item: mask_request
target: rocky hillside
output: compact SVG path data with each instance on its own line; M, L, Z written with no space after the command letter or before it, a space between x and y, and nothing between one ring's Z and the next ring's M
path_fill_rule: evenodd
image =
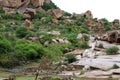
M0 56L0 66L5 67L14 67L18 65L22 65L30 62L36 60L40 59L44 56L48 57L53 60L56 61L60 60L63 55L67 53L76 49L84 49L89 48L88 41L89 41L89 37L90 35L97 36L95 35L100 36L100 39L106 41L119 43L120 40L119 35L119 30L116 30L120 28L120 21L116 18L113 22L109 22L106 18L101 19L93 18L93 13L89 10L81 14L71 14L60 9L51 1L49 0L0 0ZM109 31L106 35L102 35L108 31ZM111 33L111 30L115 30L113 31Z

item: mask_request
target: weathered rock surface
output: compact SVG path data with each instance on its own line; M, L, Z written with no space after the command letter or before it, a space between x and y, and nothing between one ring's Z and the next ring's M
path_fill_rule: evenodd
M24 23L26 27L30 30L32 29L32 25L30 21L26 19Z
M80 77L93 78L108 78L113 74L111 72L107 72L99 70L95 70L97 71L93 71L87 72L84 74L78 77Z
M49 34L54 36L58 36L61 35L60 31L52 31L50 32L46 32Z
M59 19L63 14L63 11L59 9L55 9L51 10L53 15L55 19Z

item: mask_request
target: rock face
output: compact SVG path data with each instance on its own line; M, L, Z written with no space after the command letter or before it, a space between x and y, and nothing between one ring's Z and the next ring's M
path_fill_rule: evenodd
M16 14L15 10L11 8L4 7L3 9L5 12L5 14L12 14L10 15Z
M54 16L54 18L58 19L62 16L63 12L62 10L58 9L54 9L53 8L52 13Z
M26 0L23 2L22 3L17 9L17 12L23 14L26 10L27 7L30 2L30 0Z
M115 19L113 22L113 25L120 24L120 23L119 19Z
M21 0L0 0L0 6L2 7L6 7L13 8L17 7L21 4Z
M112 42L120 43L120 30L113 30L115 31L111 31L107 33L108 37L108 42L114 43Z
M45 1L46 0L31 0L31 4L35 7L39 7L43 6L43 5Z
M84 13L84 17L85 17L89 19L93 19L93 16L91 11L89 10Z

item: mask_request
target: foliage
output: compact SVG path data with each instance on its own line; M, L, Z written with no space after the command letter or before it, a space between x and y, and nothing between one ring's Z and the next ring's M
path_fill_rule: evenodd
M3 9L1 7L0 9L0 13L5 13Z
M3 14L0 16L4 19L10 19L19 20L23 20L23 15L21 14L12 15L8 14Z
M110 23L106 18L102 18L104 19L100 19L104 22L104 27L106 31L107 31L111 30Z
M35 17L33 18L38 19L40 19L46 15L42 13L38 11L37 10Z
M49 3L43 3L45 4L41 7L46 11L48 11L50 9L58 9L58 8L52 1L48 4Z
M2 36L0 36L0 54L6 54L12 51L12 47L9 41Z
M81 18L77 19L76 24L79 26L81 26L83 23L87 18L86 19L83 15Z
M106 53L109 55L114 55L118 53L119 49L117 46L113 46L111 47L110 47L106 49Z
M69 64L70 63L77 61L76 57L74 57L76 56L72 54L68 54L64 57L66 57L66 62L67 60Z
M30 34L30 31L25 27L18 27L16 31L16 36L20 38L23 38L29 34Z
M85 49L90 48L88 44L86 43L88 42L82 41L79 42L75 45L80 48Z
M59 56L63 55L65 51L66 48L70 49L74 47L70 44L50 44L49 46L48 44L47 50L49 50L48 54L46 55L52 54L51 57L56 60L60 59L59 58Z
M17 55L15 56L19 55L17 56L24 59L22 60L30 60L34 59L41 58L45 53L44 47L40 44L39 44L25 40L18 40L16 43L15 47L16 53ZM21 57L22 56L24 57Z
M103 44L101 42L98 46L98 48L104 48Z

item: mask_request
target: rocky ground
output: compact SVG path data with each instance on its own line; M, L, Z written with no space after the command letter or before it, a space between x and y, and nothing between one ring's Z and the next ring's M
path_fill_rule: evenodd
M90 49L88 49L88 53L92 53L91 54L87 54L85 51L87 50L83 51L79 50L71 52L75 54L78 60L79 61L77 61L71 64L79 71L65 71L61 74L60 75L72 76L88 78L120 78L120 54L116 55L106 55L105 51L102 49L99 50L101 51L96 51L95 49L93 53L91 49L93 48L97 48L95 47L95 43L93 41L92 44L90 40L89 43L90 44L92 48ZM103 41L99 41L101 40L97 41L97 45L98 44L102 43L105 49L106 48L107 48L111 46L116 46L120 47L120 45L117 45L113 43L113 44ZM88 55L87 56L81 57L82 52L83 53ZM95 55L90 55L93 54L96 52L97 53L96 57Z

